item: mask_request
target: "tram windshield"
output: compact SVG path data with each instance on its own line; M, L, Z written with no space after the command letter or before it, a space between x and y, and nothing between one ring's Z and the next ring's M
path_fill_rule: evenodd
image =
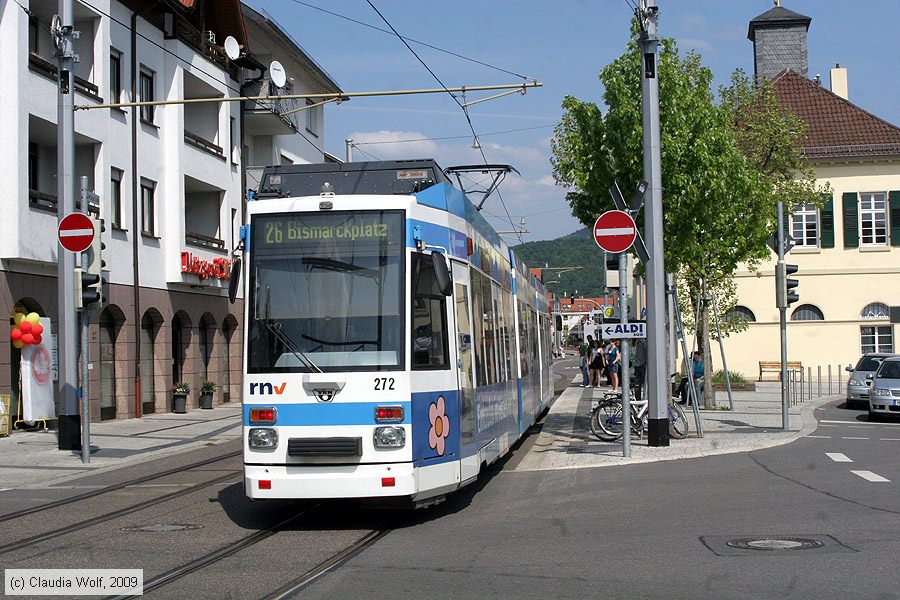
M251 223L251 252L249 270L248 370L252 373L403 369L403 266L405 231L402 211L324 212L254 215Z

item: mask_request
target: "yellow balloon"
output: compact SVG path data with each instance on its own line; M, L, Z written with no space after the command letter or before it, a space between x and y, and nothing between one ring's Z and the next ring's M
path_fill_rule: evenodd
M24 346L24 342L23 342L20 340L16 340L12 342L15 348L21 348Z
M33 324L39 323L40 319L40 316L35 312L30 312L24 319Z
M14 315L14 322L17 326L18 325L25 319L25 314L24 314L20 312L16 312Z

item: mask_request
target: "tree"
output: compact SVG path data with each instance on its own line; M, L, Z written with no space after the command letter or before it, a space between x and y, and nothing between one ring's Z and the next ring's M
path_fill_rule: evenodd
M694 306L695 300L716 292L723 314L734 304L733 274L742 263L753 269L771 256L766 241L775 227L776 203L781 193L789 193L791 203L817 202L814 181L804 169L798 143L803 134L802 123L781 111L769 85L754 86L738 71L728 88L720 90L721 102L716 103L712 89L713 75L694 51L681 58L675 40L663 39L659 58L661 147L666 270L677 274L688 290L688 299L681 306ZM595 104L567 96L563 102L564 114L552 138L552 163L557 183L571 189L566 195L575 217L589 226L597 215L613 206L606 189L617 180L623 189L631 189L642 178L641 59L638 45L633 38L623 55L602 69L599 77L604 86L605 115ZM706 368L712 369L708 348L708 312L703 302L704 323L698 337L703 342ZM745 328L746 323L736 320L720 323L724 333Z

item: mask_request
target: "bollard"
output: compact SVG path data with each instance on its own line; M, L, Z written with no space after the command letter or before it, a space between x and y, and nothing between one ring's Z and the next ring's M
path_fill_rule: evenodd
M831 396L832 394L832 367L829 363L828 368L828 395Z
M821 384L822 380L822 370L820 364L817 368L817 398L822 396L822 388Z
M811 367L807 367L807 387L808 385L807 401L812 400L812 372Z

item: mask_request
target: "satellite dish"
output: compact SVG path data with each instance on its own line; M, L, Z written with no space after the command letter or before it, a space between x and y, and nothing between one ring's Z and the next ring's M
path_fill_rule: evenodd
M240 46L238 42L234 37L229 35L224 42L224 49L226 54L229 59L233 61L240 57Z
M287 78L284 68L279 61L273 60L269 66L269 73L271 80L278 88L282 88L286 84Z

